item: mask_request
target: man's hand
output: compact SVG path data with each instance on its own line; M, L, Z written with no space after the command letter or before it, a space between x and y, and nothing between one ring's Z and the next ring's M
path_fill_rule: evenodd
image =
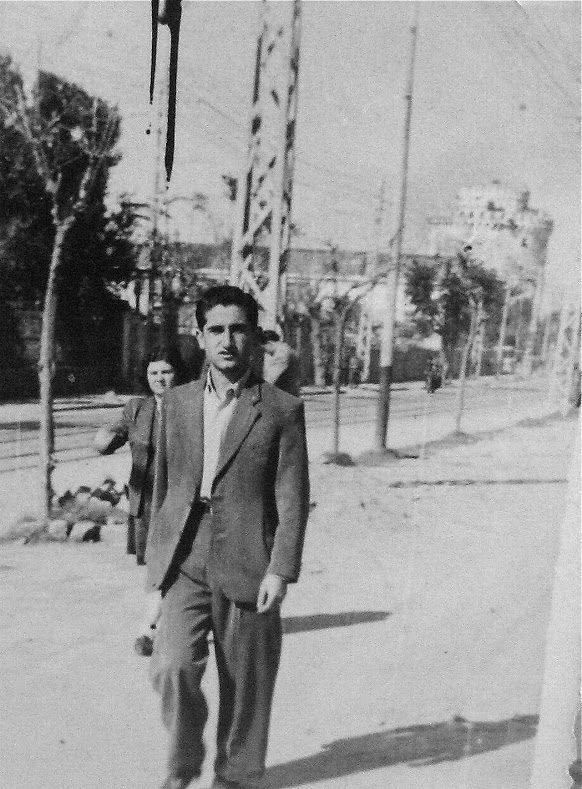
M162 597L160 591L154 591L146 595L145 615L141 627L142 633L149 633L150 630L155 628L159 619L161 612Z
M285 596L287 588L287 581L278 575L272 574L267 574L264 578L260 586L257 601L257 613L265 613L272 610L281 603Z

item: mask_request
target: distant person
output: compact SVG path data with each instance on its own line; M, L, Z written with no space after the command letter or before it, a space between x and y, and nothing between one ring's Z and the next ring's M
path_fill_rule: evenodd
M348 386L353 387L357 387L361 382L361 378L363 367L363 362L355 350L350 353L348 361Z
M426 390L430 393L432 393L442 386L443 380L443 372L440 360L434 357L429 360L425 373L425 378Z
M277 332L273 330L260 330L259 341L262 348L262 376L265 381L288 393L296 396L300 396L300 378L299 361L295 352L287 343L282 340Z
M128 486L129 509L126 550L128 554L135 555L138 565L145 565L145 553L150 517L154 475L154 459L159 429L161 407L163 394L184 377L181 357L176 349L155 348L148 356L145 363L145 379L152 395L130 399L125 405L120 419L114 423L103 427L95 435L94 446L103 455L111 454L128 442L132 457L132 466ZM149 621L146 627L142 627L135 648L143 655L151 652Z

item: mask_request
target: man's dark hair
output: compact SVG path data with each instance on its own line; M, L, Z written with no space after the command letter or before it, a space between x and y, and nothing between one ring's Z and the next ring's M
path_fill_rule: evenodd
M206 322L206 315L213 308L217 306L230 306L232 305L240 307L245 313L247 321L252 329L256 329L258 324L258 305L252 295L235 286L227 285L222 285L209 288L202 296L196 304L196 318L199 330L202 330Z
M268 329L262 331L260 340L264 343L271 342L279 342L280 338L279 334L273 330Z

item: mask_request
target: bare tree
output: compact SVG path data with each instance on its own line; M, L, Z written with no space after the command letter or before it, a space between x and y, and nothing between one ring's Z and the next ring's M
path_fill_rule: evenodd
M323 312L331 315L334 328L333 385L334 392L333 411L333 440L331 453L326 453L326 462L341 465L354 465L348 453L343 453L339 451L340 425L341 365L344 349L344 345L347 321L353 309L375 286L386 274L381 274L373 278L339 289L337 281L333 282L334 288L333 292L322 292L320 300Z
M303 321L308 321L312 355L314 374L314 384L321 387L325 386L325 366L322 343L322 329L325 319L322 309L321 289L324 279L318 279L302 286L295 297L288 295L284 306L285 322L293 322L300 328Z
M53 496L52 475L55 466L54 446L53 386L55 371L55 336L58 296L58 277L67 236L76 219L89 205L93 188L105 165L110 167L116 160L112 151L119 129L119 117L102 100L93 99L78 87L61 81L55 76L41 72L31 95L26 94L22 81L17 81L0 95L0 112L3 123L17 131L50 201L54 235L44 299L38 369L40 393L39 506L38 513L38 526L29 539L38 539L47 533Z
M462 433L461 428L462 419L464 408L466 386L467 368L468 360L476 338L484 320L483 303L483 293L481 288L477 288L469 294L470 308L470 324L468 333L463 348L459 373L455 415L455 433L458 434Z

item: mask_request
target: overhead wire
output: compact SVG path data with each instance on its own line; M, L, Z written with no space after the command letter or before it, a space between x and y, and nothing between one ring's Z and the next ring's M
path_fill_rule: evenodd
M350 180L350 185L368 197L374 197L373 193L367 190L361 185L356 185L358 182L353 173L348 172L340 169L336 166L332 168L321 163L315 163L303 153L299 147L296 154L297 160L314 170L326 173L338 178L345 180ZM221 116L246 132L248 124L233 116L230 112L219 105L221 98L211 91L209 91L202 85L203 90L215 101L212 101L205 96L201 96L199 91L194 88L198 95L198 101L208 106ZM192 90L192 82L201 82L197 74L188 83L190 91ZM272 140L266 140L275 151L275 142ZM244 112L241 108L241 114L248 115L248 110Z
M563 48L554 38L553 43L555 51L550 50L541 40L539 28L523 5L516 0L512 4L514 9L521 15L532 34L533 39L547 56L556 62L560 62L573 73L571 74L577 82L580 82L580 59L576 62L569 57L564 46ZM554 34L542 20L537 20L552 39ZM563 41L562 37L558 35L559 40Z
M526 73L533 77L533 65L535 62L537 69L537 73L544 78L545 88L546 93L550 89L548 83L548 78L556 88L557 87L564 98L569 104L576 106L576 102L562 85L550 74L545 66L532 48L528 45L524 44L523 39L519 37L512 25L507 26L515 33L513 40L508 34L506 27L499 22L494 10L488 4L484 4L485 12L489 17L491 24L498 30L513 54L517 53L517 56L523 66ZM539 91L540 85L538 80L535 87ZM524 57L529 55L529 64ZM514 45L518 42L518 48Z
M527 106L541 102L551 107L553 116L562 118L567 121L575 120L578 124L580 120L579 113L573 116L566 113L564 103L548 85L542 85L532 68L520 53L518 53L523 78L519 79L513 69L498 68L497 72L509 86L521 105ZM488 16L485 20L485 25L479 25L478 29L481 34L486 36L489 46L494 48L499 54L501 61L507 60L507 51L501 48L496 30L500 27ZM553 145L570 154L575 153L577 149L572 149L573 135L566 125L555 125L551 137ZM502 36L512 54L516 52L510 38L502 32ZM576 128L576 143L580 137ZM557 137L561 137L561 144L557 144Z
M369 208L370 202L375 196L371 193L360 190L356 187L349 191L330 185L326 185L305 180L304 178L296 177L295 182L309 189L323 192L333 197L339 197L355 204ZM227 138L221 138L221 144L230 145L236 153L242 156L244 152L244 148L228 142ZM210 134L207 128L204 125L200 130L205 136L215 142L215 139ZM370 199L365 203L360 199L360 195ZM202 99L200 103L207 104L206 100ZM298 156L299 162L303 161ZM226 118L232 120L232 118Z
M521 30L512 24L511 28L517 38L521 40L525 49L539 65L543 71L568 102L575 104L577 103L573 96L569 93L567 88L560 82L546 62L535 50L528 41L527 38Z
M339 186L312 182L300 177L295 179L298 186L309 191L321 194L329 201L333 201L333 206L325 205L325 213L340 216L348 216L353 219L357 217L368 221L369 202L363 202L361 198L372 200L374 195L356 183L354 174L313 162L299 150L296 155L297 167L300 169L304 167L328 175L341 181L349 181L349 191ZM237 128L245 132L247 125L220 106L218 97L204 85L199 72L196 72L196 79L206 96L200 90L194 101L196 105L205 105L214 113ZM217 140L204 126L201 130L211 146L222 153L226 146L238 156L244 153L241 146L232 141L232 133ZM212 82L231 97L242 107L243 101L231 88L220 82L205 75ZM150 110L126 112L124 117L148 117ZM188 81L188 94L181 96L183 104L193 103L190 97L192 89L192 81ZM181 65L181 72L193 72L193 67L185 60ZM337 202L348 202L351 209L343 209ZM335 103L336 108L345 113L347 108ZM240 134L235 137L239 143L244 143L244 139ZM275 146L271 140L265 140L268 145ZM66 35L74 33L72 29ZM62 35L63 40L56 43L65 43Z
M350 191L330 185L319 184L296 177L295 182L301 184L306 188L326 193L365 207L370 208L370 201L376 200L374 194L350 183L349 187ZM193 101L207 106L222 118L230 122L241 129L245 128L243 124L226 111L204 97L199 96ZM333 170L322 165L318 165L307 159L299 153L297 157L297 164L334 175ZM232 146L241 156L244 151L233 144ZM367 198L367 202L363 203L360 197ZM244 142L241 136L236 136L239 141ZM270 148L275 151L275 146L272 142ZM227 139L223 138L222 142L228 145ZM201 132L205 133L207 129L202 128ZM271 141L267 140L267 144Z
M323 194L326 199L330 201L335 201L333 207L325 206L325 213L352 218L356 217L364 221L368 221L370 214L370 204L366 204L359 200L354 198L353 194L346 192L342 192L331 187L306 181L300 177L296 177L294 181L296 185L309 191ZM216 139L206 127L202 127L200 131L217 150L222 150L221 145L229 145L227 138L221 138L220 143L217 143ZM235 145L231 145L237 154L242 155L243 151ZM343 202L350 204L350 208L343 208L336 203ZM321 209L322 205L320 201L318 204Z
M538 79L534 84L518 77L513 69L505 69L497 67L496 72L497 76L504 81L511 90L518 104L526 106L531 104L532 100L537 101L545 98L540 93ZM463 21L470 29L473 36L477 34L485 40L487 45L482 48L490 55L493 49L502 61L506 59L508 53L499 45L498 36L494 33L493 25L489 19L485 19L485 25L468 17Z

